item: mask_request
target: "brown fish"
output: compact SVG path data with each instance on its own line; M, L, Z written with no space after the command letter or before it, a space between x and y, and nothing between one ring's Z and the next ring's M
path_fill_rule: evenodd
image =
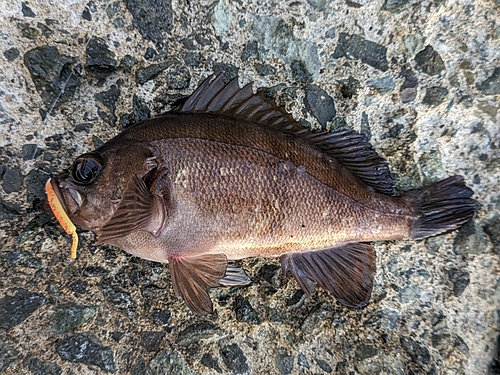
M393 196L393 178L386 163L363 136L350 130L333 133L313 133L301 127L284 109L265 99L262 93L253 95L251 84L240 89L237 78L225 86L220 76L205 80L182 106L160 117L136 124L97 149L76 159L66 178L51 179L48 191L54 191L64 210L76 226L97 233L98 243L108 243L147 260L169 263L175 292L184 299L193 312L200 314L212 313L213 307L206 289L223 285L247 285L250 279L231 261L247 257L280 257L284 274L290 271L305 293L310 297L315 284L329 291L343 304L351 308L362 308L369 303L375 269L375 251L365 242L402 239L420 239L455 230L474 215L474 201L461 176L454 176L422 189L408 192L400 197Z

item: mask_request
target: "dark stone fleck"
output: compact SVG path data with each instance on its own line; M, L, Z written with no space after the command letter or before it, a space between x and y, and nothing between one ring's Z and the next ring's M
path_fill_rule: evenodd
M174 60L170 60L161 63L149 65L148 67L142 68L137 70L136 75L136 80L139 84L143 84L148 81L156 78L161 72L170 67L177 62Z
M370 140L372 135L371 132L368 115L367 113L363 111L362 113L360 127L360 132L368 141Z
M122 130L127 128L128 127L133 124L132 114L122 114L120 117L119 123Z
M24 177L20 171L16 169L7 168L3 175L3 181L2 186L4 190L7 194L20 191L24 181Z
M418 86L418 79L414 72L410 69L406 68L402 68L400 75L402 77L405 79L400 89L400 98L402 103L408 103L412 101L416 98Z
M140 336L141 338L141 345L149 352L156 352L160 350L161 344L163 339L165 335L165 332L158 332L152 331L150 332L141 332Z
M88 123L81 123L76 125L75 128L75 132L82 132L86 133L90 131L94 124L90 122L86 122Z
M380 93L388 93L393 91L395 87L395 83L392 76L384 76L384 77L372 80L368 80L366 83L368 86L374 89Z
M334 39L334 38L336 34L336 29L337 28L334 27L330 28L330 29L326 31L325 36L326 38L330 39Z
M304 292L300 289L296 291L291 298L286 301L286 306L293 306L299 303L303 296L304 296Z
M138 63L138 60L132 56L127 54L127 55L124 56L120 62L120 66L123 70L125 73L129 73L132 71L132 67Z
M256 55L258 50L258 42L254 40L252 40L247 43L242 52L241 56L241 60L244 62L254 55Z
M19 249L15 249L9 252L7 252L4 256L6 266L15 267L25 267L29 268L40 269L42 265L42 262L40 258L34 256L31 252Z
M451 348L455 348L459 351L465 354L469 354L469 348L460 336L456 336L446 333L434 333L431 337L431 342L433 347L439 350L441 355L446 356L451 349Z
M337 363L335 369L336 373L347 373L348 363L347 361L342 361Z
M257 313L253 308L250 303L244 296L238 295L235 299L233 303L232 307L235 312L237 321L244 322L252 324L260 324L261 320Z
M187 52L184 56L183 58L186 65L190 67L197 67L200 65L201 59L201 54L198 52Z
M411 3L415 0L386 0L383 6L383 9L391 12L396 13L400 11L406 7L406 5Z
M489 95L496 95L500 94L500 68L496 67L490 76L482 82L478 84L476 84L476 88L483 93Z
M152 314L154 324L161 326L165 326L170 322L171 316L171 312L165 310L159 309L153 309Z
M106 269L102 267L98 266L91 266L84 268L81 272L82 275L88 277L95 277L107 275L109 271Z
M426 90L426 93L421 103L432 106L436 106L444 102L445 101L448 94L448 90L446 88L442 87L431 87Z
M6 296L0 299L0 327L8 329L21 323L26 319L46 302L46 298L39 294L33 293L24 289L18 289L16 294L12 296Z
M339 37L339 41L332 58L337 59L343 57L350 59L360 60L364 63L382 71L386 71L389 67L388 62L386 57L387 51L386 47L373 42L369 41L358 35L350 35L346 33L340 33Z
M0 373L4 373L12 363L16 362L17 358L18 358L18 354L14 347L12 347L8 345L0 338Z
M298 365L303 368L309 369L310 367L310 366L305 355L303 353L299 353L298 355L297 362Z
M259 277L260 277L266 281L274 287L277 288L279 287L279 273L280 267L274 264L267 263L263 265L259 271Z
M136 123L142 121L149 119L151 114L150 110L144 102L135 94L134 93L133 100L133 109L134 119Z
M352 99L352 97L356 95L358 90L360 86L359 81L355 80L352 76L349 76L347 80L341 80L339 90L343 97L343 98L348 99Z
M497 216L487 222L483 228L485 233L488 235L494 247L495 251L499 254L500 254L500 216Z
M107 372L114 372L116 371L113 352L110 347L106 347L101 344L89 333L79 333L62 340L57 349L58 353L62 359L75 363L84 363L84 364L97 366Z
M109 90L98 93L94 96L97 101L103 104L107 111L105 111L98 107L98 115L103 121L111 126L116 126L117 121L117 117L115 113L116 109L116 105L120 95L120 90L119 85L113 84L109 89Z
M64 334L89 321L95 317L97 310L97 306L85 306L72 303L68 303L57 306L57 309L51 317L52 327L57 333Z
M146 375L163 375L167 374L184 375L191 375L192 373L182 358L171 352L167 351L162 351L155 357L150 361L146 369Z
M222 347L219 351L224 363L230 371L235 374L240 374L249 372L249 368L247 362L247 360L242 350L238 346L237 344L232 344Z
M125 333L121 332L112 332L111 334L111 338L116 342L120 342L121 340L125 335Z
M355 352L355 356L357 360L361 360L361 361L375 356L378 354L378 350L374 347L370 345L362 344L358 346L357 345Z
M324 360L323 359L315 358L315 360L319 367L324 371L328 373L331 373L333 370L331 366Z
M186 50L196 50L197 48L193 38L186 38L181 41Z
M268 76L273 75L276 73L276 69L270 65L257 63L254 66L257 72L260 76Z
M428 349L420 342L416 341L409 337L401 337L400 342L403 348L413 361L418 363L422 365L428 365L430 362L430 355Z
M88 21L91 21L92 19L92 15L88 7L85 7L82 13L82 18Z
M0 220L9 220L20 215L21 215L21 208L18 203L13 203L5 201L0 197Z
M227 83L238 76L238 68L235 66L231 64L227 64L219 62L215 62L213 65L213 71L216 76L220 75L218 74L223 74L223 79L224 83Z
M40 31L41 29L42 34L47 37L51 36L54 32L47 26L39 22L37 23L37 27Z
M416 68L421 71L425 73L433 76L440 75L443 70L445 70L445 66L443 61L440 56L432 47L433 46L427 45L425 49L420 52L415 56Z
M73 97L76 90L80 84L80 80L72 73L72 68L76 60L65 55L61 55L56 47L48 46L40 46L25 53L24 58L24 62L30 72L31 77L46 107L51 108L54 104L56 109L61 104L68 101Z
M221 329L217 326L209 322L205 321L200 323L194 324L187 327L179 333L176 343L181 346L188 346L199 341L199 340L213 337L221 333Z
M145 373L146 367L145 360L141 357L139 357L136 361L132 367L131 371L131 375L144 375Z
M311 84L307 84L305 91L305 96L304 103L307 110L316 118L323 128L326 127L327 123L335 118L336 112L334 102L332 97L328 95L328 93L319 87Z
M109 48L104 39L94 36L89 42L86 49L86 55L87 59L85 65L85 69L92 75L98 78L104 78L113 73L118 66L118 62L116 59L115 53L109 50Z
M451 268L453 269L448 270L448 277L450 281L453 285L453 292L455 297L459 297L464 291L470 282L470 276L468 272L464 271L455 268Z
M36 40L38 37L40 33L41 32L37 29L33 27L31 27L27 24L23 24L19 26L22 26L21 32L23 36L24 37L31 40Z
M152 59L157 55L157 51L154 49L150 47L149 46L146 50L146 54L145 52L144 57L146 60L150 60Z
M139 31L144 38L157 42L163 42L169 35L173 27L173 14L171 0L145 0L141 1L129 0L125 0L125 5L133 17L133 24Z
M22 12L24 17L27 17L32 18L36 17L36 15L30 7L24 2L21 3L22 7Z
M313 80L313 76L309 72L303 62L299 60L293 60L290 66L291 68L292 75L295 81L300 82L306 82L304 83L310 82Z
M78 294L86 294L87 292L88 283L86 281L82 280L77 280L75 281L69 285L68 289Z
M294 356L289 354L288 354L281 353L276 355L275 360L275 364L280 374L285 375L291 374L294 364Z
M307 0L307 2L310 6L319 11L323 11L325 8L326 4L326 0Z
M31 358L29 362L28 368L33 374L40 375L58 375L62 374L62 370L60 366L55 363L47 362L41 360L37 358Z
M30 160L35 159L41 155L43 151L37 144L26 144L22 146L21 157L25 160Z
M494 353L494 357L488 367L488 375L496 375L500 374L500 335L498 335L496 341L496 349ZM499 0L499 4L500 6L500 2Z
M45 200L46 196L44 187L48 177L48 173L43 173L37 169L33 169L27 174L25 184L30 196L35 197L41 200Z
M348 7L356 8L357 9L362 7L363 5L352 1L346 0L346 3Z
M350 129L350 128L346 121L344 117L337 117L333 119L331 126L331 130L332 132Z
M104 288L103 292L108 301L117 308L129 317L134 323L137 322L137 304L130 294L118 287L109 286Z
M479 226L478 226L471 220L463 225L459 230L456 235L453 242L453 249L454 253L463 255L472 254L478 254L482 253L486 251L486 244L483 232Z
M206 35L210 32L206 30L201 29L200 32L195 35L195 39L198 44L203 47L208 46L212 44L211 40L208 38L206 38Z
M206 353L202 356L201 360L201 364L202 364L207 367L216 371L219 373L221 373L223 372L218 363L217 359L213 357L210 353Z
M173 71L168 73L166 77L166 84L169 89L181 90L188 87L190 83L191 79L190 71L186 67L180 66Z
M20 52L17 48L13 47L3 52L4 56L8 61L12 61L16 59L20 56Z

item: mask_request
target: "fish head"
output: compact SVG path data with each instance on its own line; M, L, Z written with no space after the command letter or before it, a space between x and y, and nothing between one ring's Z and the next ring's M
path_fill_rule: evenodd
M65 172L51 179L50 183L65 212L74 224L84 230L90 230L96 233L112 218L130 181L135 177L145 174L146 162L149 153L141 151L139 147L130 148L125 145L106 145L96 150L85 154L76 158L69 169Z
M82 155L76 158L72 165L68 170L53 178L50 182L55 193L67 215L75 225L85 230L94 230L109 220L110 216L115 209L116 203L112 202L116 199L116 189L110 189L109 182L114 174L106 165L102 154L95 152L91 152Z

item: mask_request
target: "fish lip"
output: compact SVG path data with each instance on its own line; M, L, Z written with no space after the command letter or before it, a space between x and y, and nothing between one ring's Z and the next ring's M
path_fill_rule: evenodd
M63 208L67 214L73 214L78 210L81 205L83 201L81 195L74 189L70 186L66 186L61 188L59 179L51 179L50 183L53 189ZM72 204L68 204L68 199L71 199ZM75 210L70 210L69 207L75 207ZM68 193L66 194L63 193L62 188Z

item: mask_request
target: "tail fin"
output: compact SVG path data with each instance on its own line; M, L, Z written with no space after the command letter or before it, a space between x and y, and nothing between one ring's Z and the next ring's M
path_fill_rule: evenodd
M410 233L410 239L421 239L451 231L457 229L470 219L474 215L475 209L475 201L470 198L474 192L466 186L462 176L453 176L422 189L408 192L405 196L412 202L420 217L413 221Z

